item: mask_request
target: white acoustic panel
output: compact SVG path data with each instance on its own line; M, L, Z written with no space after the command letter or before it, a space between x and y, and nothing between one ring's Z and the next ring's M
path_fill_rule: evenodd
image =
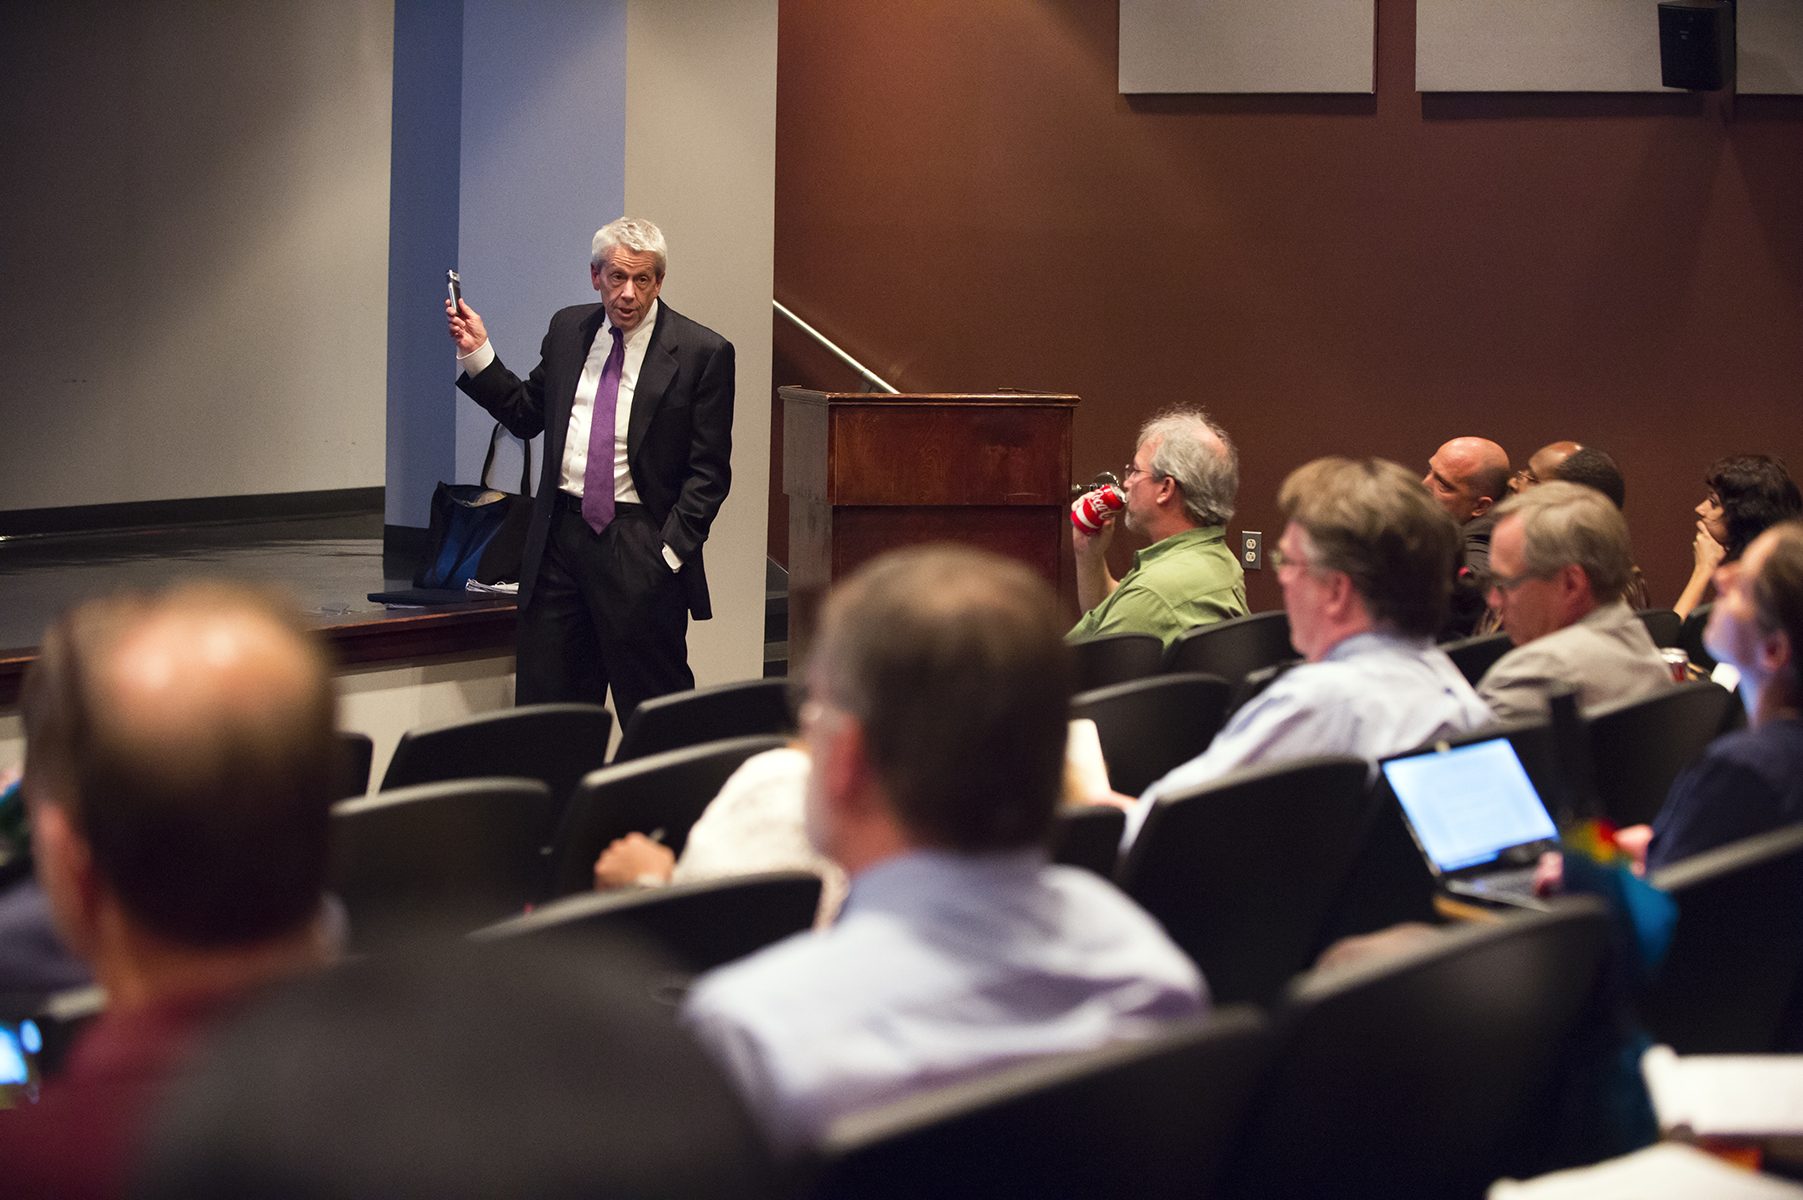
M1738 72L1737 91L1742 94L1803 94L1803 0L1739 0L1737 7Z
M1375 0L1119 0L1119 91L1124 94L1151 93L1373 93L1375 86Z
M1656 0L1416 0L1416 83L1421 92L1662 92Z

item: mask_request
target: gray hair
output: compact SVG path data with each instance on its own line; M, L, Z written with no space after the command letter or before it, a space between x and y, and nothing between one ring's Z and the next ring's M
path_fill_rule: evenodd
M660 229L650 222L639 218L623 217L597 230L593 239L591 253L591 266L599 266L613 249L650 253L654 256L656 276L660 281L664 277L667 263L666 241Z
M1523 566L1527 575L1548 578L1570 563L1584 568L1592 595L1600 603L1612 603L1625 593L1633 572L1632 546L1627 522L1610 498L1594 488L1566 481L1553 481L1512 497L1494 509L1498 523L1513 515L1521 518L1524 539Z
M1199 526L1223 525L1232 518L1239 480L1237 453L1228 435L1200 409L1173 409L1153 417L1140 430L1137 446L1156 439L1158 444L1152 455L1151 469L1156 475L1172 477L1182 491L1185 509Z

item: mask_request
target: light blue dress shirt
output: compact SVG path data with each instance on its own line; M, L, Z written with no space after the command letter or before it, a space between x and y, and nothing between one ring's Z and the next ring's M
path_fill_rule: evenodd
M1318 662L1294 667L1234 714L1205 752L1152 783L1128 817L1128 845L1157 797L1197 786L1244 767L1314 756L1353 755L1372 761L1422 745L1434 738L1458 734L1492 723L1492 714L1452 661L1429 641L1380 632L1368 632L1343 639Z
M816 1141L834 1119L1022 1057L1079 1050L1154 1033L1161 1021L1196 1014L1206 1006L1206 988L1197 969L1155 922L1110 883L1083 869L1051 865L1038 850L992 856L921 850L882 862L856 877L838 922L826 932L800 934L699 978L684 1004L683 1018L733 1077L779 1149Z

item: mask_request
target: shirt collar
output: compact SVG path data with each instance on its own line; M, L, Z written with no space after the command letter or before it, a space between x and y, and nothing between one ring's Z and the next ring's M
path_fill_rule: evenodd
M1639 620L1629 607L1625 599L1619 598L1615 601L1597 605L1573 624L1586 624L1594 626L1604 626L1625 625L1629 619Z
M1415 638L1388 631L1372 630L1345 637L1325 654L1322 661L1342 661L1365 654L1377 652L1404 653L1420 653L1433 646L1430 637Z
M631 332L626 334L623 340L624 348L630 350L637 349L645 345L655 328L660 311L661 299L655 299L647 310L644 318ZM614 325L603 309L604 317L602 333L610 339Z
M945 892L985 886L1004 886L1032 879L1048 860L1047 852L1041 847L990 853L968 853L937 849L917 849L870 866L853 879L841 916L862 909L897 911L918 907L923 901Z
M1178 532L1135 552L1135 565L1206 543L1224 541L1224 525L1202 527L1191 527Z

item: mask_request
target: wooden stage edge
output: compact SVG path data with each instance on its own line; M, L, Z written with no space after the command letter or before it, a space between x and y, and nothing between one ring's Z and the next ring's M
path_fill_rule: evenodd
M518 605L503 599L416 612L403 610L371 618L350 617L316 626L327 639L341 668L390 663L399 664L417 659L490 650L513 650ZM38 655L36 647L0 651L0 708L16 705L25 671Z

